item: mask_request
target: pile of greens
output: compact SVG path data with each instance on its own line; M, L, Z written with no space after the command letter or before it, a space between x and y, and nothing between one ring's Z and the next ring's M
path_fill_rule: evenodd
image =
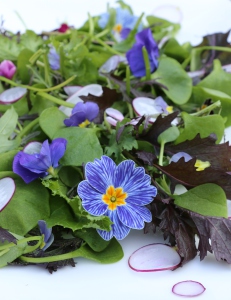
M66 24L55 30L36 34L31 29L23 33L13 33L1 28L0 44L0 194L2 198L8 191L3 179L10 179L15 187L10 198L0 208L0 267L10 264L44 264L50 273L65 265L75 266L74 258L80 256L103 263L114 263L123 257L123 251L118 241L127 235L130 229L144 229L144 233L160 229L168 244L175 246L184 264L199 255L202 261L208 252L214 253L217 260L224 260L231 264L231 221L228 217L227 199L231 199L231 150L228 142L221 143L225 128L231 126L231 76L229 72L231 61L231 47L227 41L228 33L218 33L204 37L201 45L193 46L189 43L180 45L174 37L181 26L154 16L134 16L131 7L119 0L117 8L108 7L106 12L100 16L90 16L84 25L78 29ZM108 182L108 190L101 193L110 200L97 199L109 207L93 213L95 207L88 203L95 200L97 182L91 187L93 169L102 180L102 187ZM133 200L142 224L132 224L132 212L123 213L121 208L126 207ZM144 184L144 189L131 196L134 186ZM112 185L114 172L120 184ZM90 112L84 111L88 104L94 108ZM108 197L110 186L114 196ZM76 109L80 102L84 108ZM124 234L118 232L120 224ZM129 172L121 171L123 165ZM117 201L117 206L112 206L113 201ZM194 241L199 237L199 245Z

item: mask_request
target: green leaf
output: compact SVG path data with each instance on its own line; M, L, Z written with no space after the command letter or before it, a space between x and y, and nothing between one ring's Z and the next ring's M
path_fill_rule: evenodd
M51 107L46 109L40 114L39 121L40 126L45 133L46 133L48 137L52 139L56 132L57 131L65 126L63 122L66 117L67 119L67 116L61 111L56 107Z
M29 64L29 60L33 53L32 51L27 49L23 49L20 53L17 60L17 71L21 80L23 84L29 84L30 77L31 75L29 70L27 66Z
M22 45L17 42L17 38L16 36L13 38L9 38L1 34L0 37L0 61L5 60L7 60L16 61L18 56L22 49Z
M217 138L216 144L220 142L224 134L224 130L225 128L224 123L224 119L219 115L210 115L201 117L195 116L193 116L185 112L181 113L182 118L184 121L184 128L181 133L180 135L175 142L177 144L182 142L186 140L191 140L199 133L201 138L203 138L207 137L211 134L216 134Z
M29 184L25 184L20 178L15 179L16 189L14 195L11 200L5 208L1 211L0 216L0 227L6 228L10 231L20 235L25 235L26 233L37 225L38 220L47 218L50 212L49 203L49 194L46 188L41 185L40 181L34 181Z
M73 166L82 166L82 164L87 162L92 161L96 158L100 158L103 154L102 148L96 135L95 130L90 128L70 127L65 127L67 128L60 129L56 132L53 138L61 137L67 139L67 148L64 157L59 162L64 166L72 165Z
M33 31L31 30L26 30L26 32L25 33L21 35L20 40L20 44L24 46L27 49L33 52L37 51L39 47L43 44L43 39Z
M1 161L0 166L0 172L3 171L11 171L12 169L12 165L14 157L18 152L18 150L13 150L5 153L1 153L1 150L0 151L0 163ZM1 149L1 146L0 148Z
M78 249L79 256L96 261L104 264L113 263L118 261L122 259L124 255L122 248L118 241L114 238L110 241L110 242L107 248L106 249L100 252L96 252L91 249L88 245L82 246L82 247Z
M177 61L171 58L167 57L161 57L159 61L159 65L156 71L150 76L158 82L164 85L168 89L162 89L165 94L175 103L181 105L187 102L191 96L192 88L192 80Z
M171 127L167 129L158 136L158 142L159 144L164 143L166 143L171 142L176 140L180 133L177 127L176 126L172 126L174 127Z
M181 46L175 38L170 38L163 47L163 53L168 56L175 59L180 62L184 61L190 54L183 46Z
M222 217L227 218L228 213L227 210L227 202L225 193L221 187L215 184L211 183L207 183L202 185L201 185L189 190L185 193L180 195L174 195L175 204L181 207L200 214L205 216Z
M18 116L14 108L11 106L3 115L0 119L0 135L3 136L9 137L12 134L16 127L18 119Z
M19 146L21 141L19 140L8 140L8 138L6 136L2 135L0 135L0 153L2 153L15 149Z
M28 246L27 242L20 242L16 244L6 249L2 250L0 250L0 268L8 265L8 264L12 262L24 253L24 251L27 247ZM4 244L0 244L1 247ZM10 245L10 244L12 245L12 243L8 244Z

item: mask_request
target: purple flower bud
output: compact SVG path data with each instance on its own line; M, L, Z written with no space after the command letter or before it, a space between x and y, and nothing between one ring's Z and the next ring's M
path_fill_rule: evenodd
M16 67L13 62L12 62L8 60L4 60L0 65L0 76L1 76L5 77L11 80L13 77L16 71Z

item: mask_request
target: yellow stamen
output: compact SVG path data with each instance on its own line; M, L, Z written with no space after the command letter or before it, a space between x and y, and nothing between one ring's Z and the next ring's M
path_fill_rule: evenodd
M120 24L116 24L113 29L115 31L119 33L122 31L122 25Z
M203 171L205 168L210 167L210 163L211 162L207 161L204 162L200 160L196 160L196 162L194 166L195 166L197 172L198 171Z
M168 113L172 113L173 111L173 106L167 106L166 109Z
M105 194L103 194L102 198L103 202L107 204L108 205L108 209L113 210L114 210L118 207L117 206L125 205L126 204L125 200L127 197L127 193L125 193L121 187L115 188L113 187L115 186L109 186Z
M47 170L47 172L51 175L55 177L55 172L53 167L51 165Z
M86 119L85 121L78 125L79 127L84 128L90 124L90 121Z

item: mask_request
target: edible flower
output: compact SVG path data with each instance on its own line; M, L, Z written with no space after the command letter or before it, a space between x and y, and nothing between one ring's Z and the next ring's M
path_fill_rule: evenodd
M38 223L39 229L42 236L43 234L43 242L40 248L44 251L53 243L54 239L54 235L52 233L52 228L48 228L46 222L43 220L39 220Z
M61 33L66 33L64 32L68 31L68 29L72 28L65 23L62 23L58 30L57 31Z
M175 154L171 157L170 162L170 163L173 162L177 162L179 159L183 157L186 163L187 162L189 161L193 158L190 155L184 152L179 152ZM196 169L196 171L202 171L206 168L210 167L210 162L208 161L202 161L198 159L197 159L194 165L194 166Z
M0 64L0 76L6 77L7 78L11 80L13 77L16 71L16 67L12 61L8 60L3 60Z
M115 23L113 27L113 34L116 40L119 42L122 40L126 39L130 32L134 27L138 19L139 18L133 15L132 15L128 9L124 9L120 7L119 7L115 9L116 13ZM105 28L108 23L110 17L110 13L102 13L98 21L98 25L103 29ZM137 29L141 31L141 26Z
M122 162L117 166L113 160L107 156L102 156L101 159L97 159L93 162L88 162L85 167L85 174L86 180L79 183L77 191L82 201L83 208L92 215L97 216L107 215L113 223L110 231L108 231L97 229L100 236L106 240L110 240L114 235L116 239L121 240L127 236L131 229L140 229L144 228L144 222L149 222L153 219L150 210L144 206L152 202L157 193L156 187L150 185L150 176L146 174L143 167L136 167L134 161L130 160L126 160Z
M74 126L85 127L91 123L97 116L99 112L99 107L96 103L92 102L85 102L87 103L82 102L78 102L73 109L70 117L64 120L64 124L68 127Z
M55 48L53 47L51 47L48 54L48 58L50 67L52 70L59 70L60 68L60 57Z
M133 75L136 77L141 77L146 75L145 62L144 60L142 48L145 47L147 51L149 59L151 73L155 71L157 69L158 65L159 50L157 45L152 35L150 28L147 28L136 34L136 42L133 46L126 54L127 60Z
M121 62L126 63L127 63L127 59L125 57L118 55L114 55L112 56L99 68L99 72L102 73L110 73L116 69Z
M117 126L116 125L118 121L122 121L124 118L123 114L118 110L113 108L107 108L105 111L106 115L105 120L106 118L107 122L113 126Z
M31 151L28 154L27 151L21 151L16 154L13 161L13 172L19 175L23 179L25 183L29 183L34 180L38 178L42 178L48 175L56 176L54 168L55 169L59 167L59 161L63 156L65 152L66 148L67 140L63 138L55 138L50 145L46 139L39 147L37 142L36 152Z

